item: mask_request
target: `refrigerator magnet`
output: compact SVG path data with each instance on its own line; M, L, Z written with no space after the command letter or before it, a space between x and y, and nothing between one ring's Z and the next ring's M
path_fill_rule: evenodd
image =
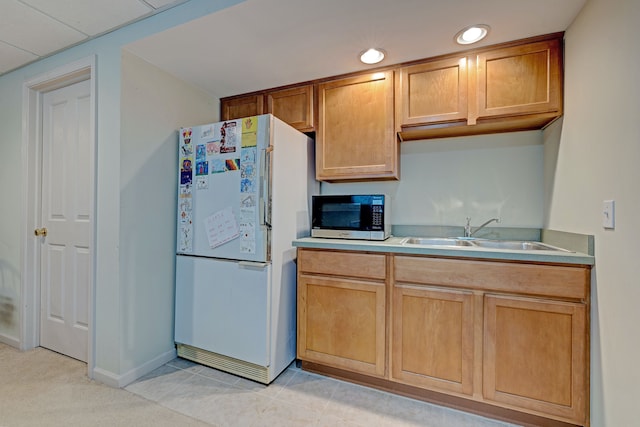
M196 146L196 159L197 161L201 160L205 160L207 155L207 149L205 144L200 144Z
M188 223L181 226L180 233L180 243L179 241L180 252L192 252L193 243L192 240L192 224Z
M209 188L208 181L208 176L197 176L196 179L196 190L205 190Z
M239 157L238 159L226 159L225 164L226 170L229 171L234 171L239 170L240 161Z
M241 200L241 208L248 208L255 207L256 205L256 196L253 194L246 194Z
M188 185L192 183L192 175L191 171L182 171L180 174L180 184L183 185Z
M196 175L208 175L208 168L209 166L208 161L197 161L196 164Z
M202 126L201 131L201 139L205 139L210 138L213 136L214 132L213 126Z
M243 133L242 136L242 147L256 147L257 145L257 134L255 133Z
M182 156L186 157L188 156L192 156L193 152L192 145L189 143L185 143L180 147Z
M192 222L192 212L188 211L181 211L179 217L180 215L180 223L183 224L191 224Z
M257 126L258 122L257 117L253 116L254 117L246 117L246 118L242 120L242 133L256 133L257 131Z
M211 142L206 143L206 152L207 156L212 156L220 153L220 141L215 141Z
M213 158L211 161L211 172L212 174L225 172L226 170L225 160L218 158Z
M181 184L179 187L179 197L182 198L191 198L192 194L191 186L191 182L186 184Z
M220 153L229 153L236 152L237 143L238 139L237 135L236 122L225 122L222 126L220 130L221 139L220 140Z
M245 147L241 149L241 163L254 163L256 162L257 154L257 148L255 147Z
M243 178L245 179L241 179L241 193L256 193L256 186L255 179L249 178Z

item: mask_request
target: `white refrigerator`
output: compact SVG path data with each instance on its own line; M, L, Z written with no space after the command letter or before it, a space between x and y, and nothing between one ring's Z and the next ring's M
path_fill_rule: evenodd
M180 129L175 314L175 340L179 356L206 365L267 384L277 377L296 357L296 251L291 241L310 234L310 197L319 191L315 177L312 139L271 115L261 115Z

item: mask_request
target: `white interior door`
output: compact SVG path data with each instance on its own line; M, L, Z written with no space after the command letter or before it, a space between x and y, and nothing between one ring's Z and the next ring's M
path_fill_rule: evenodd
M40 345L55 351L86 362L88 350L89 300L92 266L91 230L93 222L91 216L91 187L93 167L90 161L90 81L86 80L81 82L45 93L42 98L42 143L41 228L35 230L41 234L40 307Z

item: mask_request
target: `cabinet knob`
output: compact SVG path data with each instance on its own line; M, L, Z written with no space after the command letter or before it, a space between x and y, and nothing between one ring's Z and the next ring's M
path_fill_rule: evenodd
M34 230L34 232L35 236L41 237L39 236L46 237L47 235L47 230L44 226L43 228L38 228Z

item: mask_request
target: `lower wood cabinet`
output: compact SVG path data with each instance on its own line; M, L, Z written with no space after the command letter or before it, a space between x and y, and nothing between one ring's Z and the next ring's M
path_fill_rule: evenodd
M299 359L307 360L374 376L384 376L386 360L385 356L386 340L385 328L386 286L385 256L373 254L345 254L330 252L299 250L298 263L298 329L297 351ZM354 274L362 268L364 279L349 278L345 276Z
M414 285L397 284L393 290L392 339L392 362L391 379L404 383L437 390L448 391L471 395L473 391L473 339L474 335L473 294L467 291L450 290Z
M484 399L574 420L584 420L587 395L587 342L586 338L587 312L584 304L507 296L485 295L483 387Z
M307 363L328 367L327 373L426 400L432 400L478 412L481 404L482 413L530 425L589 425L589 330L590 266L374 253L298 248L298 358ZM434 394L448 396L438 400Z

